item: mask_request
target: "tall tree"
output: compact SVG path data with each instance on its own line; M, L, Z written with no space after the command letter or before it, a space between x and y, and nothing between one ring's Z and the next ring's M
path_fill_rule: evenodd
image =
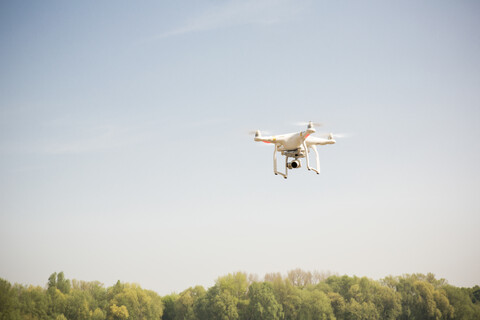
M188 289L179 294L174 303L175 317L176 320L193 320L197 319L194 308L197 300L202 298L206 293L205 289L201 286L197 286L193 288L188 288Z
M284 314L284 319L289 320L297 319L302 305L302 301L301 290L293 285L290 280L277 277L271 282L276 299L282 306Z
M162 297L162 302L164 306L164 310L162 318L162 320L174 320L175 318L175 302L178 298L178 295L175 293L173 293Z
M334 320L335 318L334 312L332 307L331 302L327 295L323 292L318 290L313 289L313 290L306 289L302 291L302 295L301 293L302 301L301 308L299 314L299 319L312 320Z
M124 284L124 285L117 283L118 287L113 291L115 291L121 287L123 288L110 300L110 315L114 315L115 311L119 312L123 310L118 309L124 306L128 312L129 317L133 319L160 319L163 313L163 306L161 298L159 295L152 291L143 289L138 285L134 284Z
M0 278L0 320L20 319L19 302L17 297L10 283L5 280Z
M275 297L272 284L267 282L260 283L258 282L253 282L249 287L248 292L249 304L247 310L245 319L256 319L275 320L282 319L284 315L283 312L282 305L278 303Z

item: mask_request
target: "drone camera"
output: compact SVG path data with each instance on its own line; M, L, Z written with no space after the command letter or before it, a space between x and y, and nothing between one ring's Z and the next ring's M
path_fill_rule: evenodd
M301 167L301 162L299 160L296 160L289 162L287 165L288 168L291 169L295 169Z

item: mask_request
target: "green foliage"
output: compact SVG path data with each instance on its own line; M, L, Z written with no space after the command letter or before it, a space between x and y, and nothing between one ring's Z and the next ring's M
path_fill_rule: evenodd
M50 288L49 288L47 292L49 300L48 306L49 306L48 310L48 314L53 316L53 315L57 316L58 315L64 314L66 307L67 302L66 297L60 290L54 287Z
M117 283L118 287L114 289L115 294L110 301L110 311L109 315L115 319L126 315L132 319L160 319L163 313L163 306L161 298L159 295L152 291L146 290L135 284L121 284ZM125 308L129 312L124 312Z
M292 284L291 280L287 279L283 279L278 273L275 277L270 278L276 299L282 306L284 314L284 319L288 320L292 319L298 319L298 317L302 304L301 289L297 287Z
M56 282L57 287L62 293L67 294L69 293L71 287L70 282L70 280L66 279L65 279L63 271L57 274L57 284Z
M15 289L18 299L18 304L20 313L24 315L29 315L29 318L36 319L48 319L48 313L50 300L44 289L40 288L42 287L34 286L24 287L19 285L15 285Z
M58 289L61 293L66 294L70 293L69 292L71 287L70 280L66 279L63 272L59 272L58 274L54 273L49 277L48 282L48 289L52 289L53 290L54 288Z
M313 320L334 320L335 316L333 310L329 297L323 292L319 290L314 289L312 290L302 290L302 301L298 319Z
M110 306L110 314L109 319L116 320L121 320L128 319L129 317L129 313L127 307L124 305L120 306L120 307L115 304L114 304Z
M164 306L164 311L163 315L162 320L174 320L175 318L175 301L177 300L178 296L177 294L173 293L172 294L162 297L162 302Z
M195 309L198 309L198 319L228 320L243 319L247 311L246 309L248 305L247 291L249 286L246 274L244 273L239 272L218 278L214 286L209 289L204 297L199 300Z
M88 293L84 291L73 291L69 296L68 294L67 301L65 311L65 316L70 320L89 320L91 313L90 308L87 297Z
M281 305L277 301L274 294L273 287L271 283L264 282L262 283L255 282L250 285L248 290L248 294L249 302L246 314L248 319L256 319L275 320L283 318L283 309Z
M106 318L106 314L100 308L96 308L92 315L91 319L94 320L105 320Z
M198 300L203 298L206 294L205 289L201 286L197 286L194 288L189 288L178 295L174 303L174 309L175 315L174 319L179 320L193 320L197 319L194 309L196 304Z
M0 320L19 319L20 317L19 307L19 303L18 299L14 290L9 282L5 280L0 278Z
M118 283L107 289L100 282L71 281L65 278L63 272L54 273L49 277L46 288L32 286L26 287L19 285L12 286L6 280L0 279L0 320L6 319L11 320L54 320L58 319L81 320L130 319L158 320L162 318L163 304L160 296L152 291L142 289L138 285Z
M393 278L388 278L385 282L391 287L401 294L402 311L398 319L423 319L427 320L432 319L455 319L455 311L448 299L446 292L443 288L447 285L444 279L436 280L432 274L424 275L416 274Z
M345 320L375 320L379 319L379 315L372 302L366 302L358 303L355 299L351 298L347 304L345 310Z
M480 287L477 285L471 289L471 298L474 303L480 303Z
M344 298L339 293L335 292L328 292L328 296L331 302L334 314L337 320L338 319L344 319L345 315L346 307L346 303Z
M475 288L470 289L468 288L459 288L452 286L448 285L443 288L447 295L449 301L453 307L454 311L455 319L467 320L471 320L478 319L480 314L480 303L478 303L473 293L475 292Z
M119 282L107 289L100 282L71 281L65 278L63 272L50 274L46 287L14 285L0 278L0 320L161 320L251 320L255 319L278 320L335 320L381 319L392 320L448 320L452 319L467 320L480 319L480 287L460 288L450 285L443 279L436 279L433 274L416 274L385 278L379 281L366 278L333 275L327 276L295 269L284 277L277 273L267 274L264 282L240 272L217 278L214 286L206 290L202 286L191 287L178 294L172 294L161 297L153 291L142 289L139 285Z

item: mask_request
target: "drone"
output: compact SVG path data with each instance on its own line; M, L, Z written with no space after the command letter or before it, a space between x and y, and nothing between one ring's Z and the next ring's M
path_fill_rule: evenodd
M308 170L320 174L320 165L319 156L316 145L324 145L335 144L336 142L332 133L331 133L325 138L310 136L316 132L314 124L311 120L307 125L307 129L304 131L273 136L262 136L260 131L258 129L255 133L254 141L274 144L273 161L274 175L280 175L287 179L289 169L296 169L301 167L301 158L306 158L306 165ZM277 171L277 153L280 152L282 156L285 156L285 171L284 173ZM311 167L308 154L310 153L310 148L314 151L316 159L316 168ZM288 162L290 157L292 161Z

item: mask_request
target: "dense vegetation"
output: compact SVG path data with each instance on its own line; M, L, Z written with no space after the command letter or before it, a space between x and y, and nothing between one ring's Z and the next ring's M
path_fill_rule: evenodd
M347 320L360 319L480 319L480 287L460 288L448 284L442 279L438 280L431 274L426 275L418 274L390 277L377 281L366 278L320 274L316 272L312 273L297 269L289 272L286 278L278 274L267 274L262 282L256 277L239 272L218 278L214 286L207 290L200 286L189 288L179 294L175 293L162 297L153 291L142 289L139 285L118 282L113 286L106 288L100 282L89 282L66 279L63 272L51 274L46 287L14 285L0 278L0 320L29 319L77 320L156 319L170 320L199 319L225 320L234 319L309 319L343 319Z

